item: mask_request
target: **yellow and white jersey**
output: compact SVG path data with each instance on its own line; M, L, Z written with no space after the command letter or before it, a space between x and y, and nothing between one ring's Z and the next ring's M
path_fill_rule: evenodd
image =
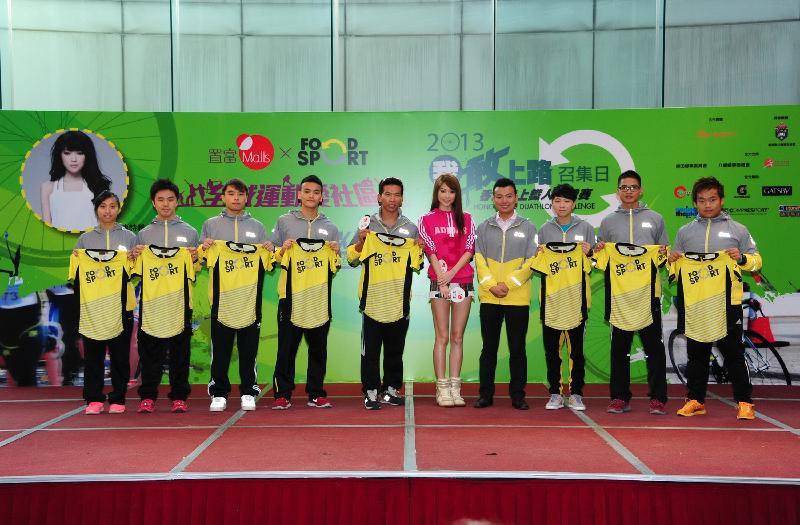
M743 287L740 267L723 251L711 253L686 253L670 265L670 281L677 282L678 329L683 331L687 337L702 342L713 342L723 339L727 334L728 320L727 316L731 306L740 309L743 292Z
M418 271L422 268L424 259L422 249L415 240L382 233L370 232L366 238L359 256L362 268L358 291L360 300L359 309L373 320L384 323L391 323L408 316L411 296L412 271Z
M190 252L185 248L166 248L150 245L145 248L133 264L132 274L141 276L142 289L140 303L140 325L142 330L149 335L159 338L169 338L181 333L191 320L192 301L190 281L195 281L195 271Z
M260 246L226 241L217 240L206 250L198 250L199 257L203 258L209 270L209 300L212 306L212 317L229 328L238 329L249 326L261 317L261 295L265 271L270 271L274 264L274 254Z
M593 256L598 269L605 271L606 320L619 329L630 331L640 330L653 323L652 308L653 298L661 297L661 288L658 271L666 263L667 255L659 253L660 245L648 245L642 246L625 243L606 243L603 249Z
M69 279L74 281L75 292L78 296L80 305L79 326L79 334L92 339L102 341L112 339L123 332L123 313L131 301L129 284L131 271L127 250L103 250L79 249L70 256Z
M340 258L338 253L331 249L330 244L323 240L297 239L290 248L281 254L282 281L285 285L285 297L289 302L291 314L290 321L296 326L309 329L319 327L331 319L331 297L330 290L333 276L340 268Z
M578 243L551 242L546 244L540 252L530 260L530 269L542 275L542 284L540 292L541 310L541 319L546 326L559 330L570 330L580 325L587 317L588 309L591 304L591 293L588 276L592 269L592 264Z

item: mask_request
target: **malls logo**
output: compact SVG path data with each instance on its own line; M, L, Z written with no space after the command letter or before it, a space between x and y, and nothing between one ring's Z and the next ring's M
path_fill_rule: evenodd
M775 196L792 196L793 186L762 186L762 196L768 197Z
M686 187L682 185L680 185L674 189L674 195L675 197L680 199L684 198L688 195L688 191Z
M783 141L788 137L789 132L788 127L784 122L780 122L775 129L775 135L778 140Z
M266 168L271 163L274 158L274 147L269 139L261 135L255 135L242 134L237 137L236 142L240 161L247 167L253 170L260 170Z
M779 205L779 217L800 217L800 205Z

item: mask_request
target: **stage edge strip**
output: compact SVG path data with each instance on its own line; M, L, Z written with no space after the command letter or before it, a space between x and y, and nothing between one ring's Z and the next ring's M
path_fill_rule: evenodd
M92 474L68 475L17 476L0 477L0 484L41 483L125 482L189 480L216 479L319 479L374 478L392 479L396 478L435 479L475 479L508 480L594 480L687 483L754 484L785 485L800 485L800 478L700 476L652 475L527 471L522 472L496 471L418 471L414 472L396 471L252 471L250 472L192 472L90 475Z

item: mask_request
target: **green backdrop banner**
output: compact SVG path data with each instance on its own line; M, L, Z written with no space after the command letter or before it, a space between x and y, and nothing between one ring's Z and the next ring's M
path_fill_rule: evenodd
M800 222L800 196L793 195L793 175L800 164L795 125L800 119L799 106L670 109L495 112L226 114L214 113L0 112L0 231L6 232L10 253L0 252L0 269L13 271L12 255L20 248L19 275L11 281L21 284L20 295L65 283L69 254L78 236L54 217L45 225L39 186L48 178L50 147L62 130L83 129L95 140L102 169L114 180L114 189L125 195L120 222L136 232L154 217L148 194L150 183L160 177L172 178L182 190L180 216L199 230L203 221L221 210L220 190L225 180L238 176L250 186L249 211L271 230L278 216L295 206L296 186L304 175L317 174L325 182L325 213L337 224L346 243L352 236L362 215L375 212L378 180L391 175L405 182L404 214L416 221L430 206L433 178L440 173L456 172L463 186L465 207L480 222L493 214L489 191L499 176L513 177L519 188L519 212L538 226L549 218L549 187L567 181L579 190L576 213L595 226L616 208L615 181L621 171L633 168L643 176L644 201L665 217L670 238L695 214L689 192L697 177L715 175L726 185L726 208L750 229L765 260L765 272L778 293L789 292L800 279L784 245ZM360 319L355 296L359 270L346 268L333 280L334 299L327 381L359 381ZM432 319L426 295L427 279L421 274L414 279L411 328L406 345L405 370L406 378L432 378ZM594 301L586 336L587 381L608 382L609 329L603 320L601 275L592 276ZM193 382L205 383L209 376L209 311L205 272L198 278L195 300L196 329L192 344ZM265 285L261 343L258 360L260 381L270 382L276 349L276 274ZM530 381L545 381L537 299L533 299L528 339ZM463 374L464 380L477 380L481 338L475 305L466 332ZM646 379L642 354L632 352L632 376L637 382ZM501 347L497 380L507 381L507 348ZM298 382L305 380L305 355L298 355ZM667 312L670 297L667 292L663 306Z

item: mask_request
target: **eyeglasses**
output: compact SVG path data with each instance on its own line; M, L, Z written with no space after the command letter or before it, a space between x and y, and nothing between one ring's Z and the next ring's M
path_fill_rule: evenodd
M640 189L640 185L621 185L617 188L621 191L626 192L631 192L636 191Z

